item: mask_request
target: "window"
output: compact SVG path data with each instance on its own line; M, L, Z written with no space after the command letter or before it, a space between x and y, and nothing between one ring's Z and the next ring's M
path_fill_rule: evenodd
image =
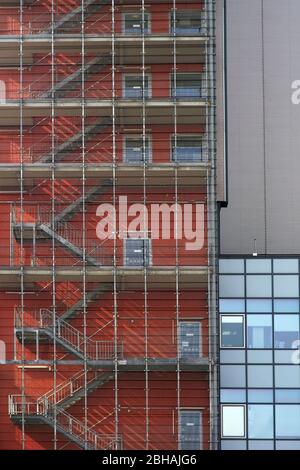
M247 300L247 312L250 313L259 313L272 312L272 300L264 299L251 299Z
M256 274L261 273L271 273L271 260L252 260L252 259L246 261L246 267L247 273L252 273Z
M202 80L202 75L198 73L178 73L176 76L176 80L172 76L172 96L176 98L200 98L205 96Z
M221 259L219 262L219 271L220 273L229 274L243 274L244 272L244 261L241 259Z
M220 370L220 383L222 388L244 388L246 384L246 379L245 366L241 365L221 365Z
M276 349L287 349L296 348L297 346L292 344L299 339L299 319L298 315L288 315L275 315L274 320L274 343Z
M244 315L221 315L221 348L242 348L245 346L244 333Z
M245 407L242 405L222 405L222 437L227 438L238 438L245 437Z
M300 390L277 390L279 389L275 390L275 401L278 403L299 403L300 405Z
M248 275L247 278L247 296L250 297L272 297L272 291L271 276L265 275Z
M125 137L124 148L124 161L127 163L133 163L133 164L137 163L150 162L150 150L149 137L146 137L145 142L142 137L138 136L129 136Z
M202 446L202 412L195 410L180 410L179 422L180 426L180 450L201 450Z
M241 299L221 299L219 302L219 311L225 313L241 313L245 312L245 301Z
M138 267L151 265L151 245L149 239L133 238L128 239L124 240L125 244L125 251L124 262L125 266L134 266Z
M282 313L286 312L291 313L298 313L299 311L299 300L293 299L279 299L274 301L274 312L277 313Z
M245 390L231 389L222 389L221 392L221 402L234 403L238 403L236 402L242 403L246 402L246 392Z
M179 329L180 327L179 336L179 347L180 357L185 359L190 358L190 359L195 358L199 358L201 355L201 326L200 322L188 322L180 322Z
M123 32L126 34L132 34L141 35L143 32L143 17L142 13L137 12L135 13L124 13L123 16ZM147 34L150 32L149 23L149 14L145 12L144 17L144 33Z
M299 295L299 280L298 276L294 275L275 275L274 278L274 297L284 297L282 298L291 297L298 297Z
M276 259L273 261L273 265L274 273L298 273L298 260L288 259Z
M282 365L278 366L275 366L275 387L278 388L300 388L300 381L299 366L297 365Z
M143 75L130 75L124 75L124 98L138 98L143 99ZM144 93L145 98L150 98L150 81L149 76L146 75L144 78L144 82L145 86Z
M262 390L258 389L250 390L249 388L248 393L248 402L253 403L272 403L273 401L273 391L272 389L266 390Z
M272 315L250 315L250 313L247 317L247 340L248 348L253 349L268 349L272 348Z
M248 371L248 381L247 386L253 388L269 388L273 387L273 370L272 366L266 365L249 365L247 369Z
M236 275L221 275L219 279L219 289L220 297L244 297L244 276Z
M276 427L276 438L300 438L300 405L275 405Z
M205 31L205 24L202 18L202 12L194 10L193 11L175 11L175 19L173 11L171 13L171 17L172 33L176 32L175 33L179 35L192 35L203 34ZM174 25L174 20L176 21Z
M189 162L194 162L205 161L207 158L207 149L204 145L201 136L177 136L177 138L173 137L172 140L172 161L182 163Z
M273 405L248 405L248 437L251 439L264 439L273 438Z

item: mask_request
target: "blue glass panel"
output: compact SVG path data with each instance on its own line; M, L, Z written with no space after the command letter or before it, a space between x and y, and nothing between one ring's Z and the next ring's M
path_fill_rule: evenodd
M244 273L244 260L242 259L221 259L219 262L219 271L220 273L229 274L240 274Z
M295 275L274 275L274 297L299 297L299 277Z
M273 437L273 405L248 405L248 437L251 439L267 439Z
M298 313L299 311L299 300L297 299L279 299L274 301L274 312L277 313L281 313L285 312L290 313Z
M276 423L276 438L300 438L300 405L276 405L275 409Z
M300 405L300 390L281 390L275 389L275 399L277 403L299 403Z
M271 273L271 260L252 260L252 259L246 261L246 269L247 273L252 273L256 274L261 273Z
M265 275L248 275L247 277L246 275L247 289L247 296L250 297L272 297L272 291L271 276Z
M255 389L253 390L249 390L248 393L248 401L254 403L272 403L273 401L273 391L272 389L266 390Z
M298 260L296 259L274 259L273 264L273 269L274 273L298 273Z
M272 316L260 314L261 315L247 315L247 340L248 348L253 349L268 349L272 348Z
M231 389L222 389L221 392L221 402L228 403L245 403L246 401L246 392L245 390Z
M219 303L219 311L222 313L244 313L245 311L245 301L241 299L221 299Z
M275 315L274 320L274 347L277 349L284 349L297 348L297 344L293 344L299 339L299 315Z
M244 297L244 276L234 275L221 275L219 281L219 285L220 297Z
M252 300L247 300L247 312L250 313L261 313L272 312L272 301L267 299L250 299Z

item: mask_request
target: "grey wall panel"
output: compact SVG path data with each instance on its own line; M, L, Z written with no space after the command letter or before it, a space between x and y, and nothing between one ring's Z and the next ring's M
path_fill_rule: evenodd
M227 70L228 156L228 193L229 207L221 210L221 252L224 254L251 253L253 245L253 238L257 239L258 247L260 251L265 247L264 174L263 131L262 43L261 0L227 0Z
M228 138L229 206L221 211L221 253L226 254L248 254L252 252L253 238L257 238L258 252L262 254L300 254L300 106L293 105L291 99L291 85L294 80L300 80L300 0L291 0L284 2L280 0L227 0Z

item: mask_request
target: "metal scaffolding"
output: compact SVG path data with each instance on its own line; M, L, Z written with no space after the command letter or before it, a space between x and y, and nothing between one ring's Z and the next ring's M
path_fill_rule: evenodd
M169 445L176 449L217 448L218 434L217 403L217 285L216 281L217 231L215 113L215 0L194 0L187 2L176 0L50 0L6 0L10 15L9 30L4 12L0 21L0 66L10 64L16 74L15 87L6 85L5 99L0 99L0 130L11 132L10 160L0 142L0 190L6 195L1 204L9 210L9 228L0 266L0 280L3 290L15 292L12 357L7 362L20 368L19 392L8 396L8 410L12 421L20 427L20 448L27 449L31 425L46 425L45 448L119 449L128 448L160 449ZM184 250L181 239L155 241L145 232L142 245L130 246L126 239L122 241L116 221L112 222L111 239L100 241L95 235L97 207L101 203L116 205L122 193L135 205L205 203L205 246L198 252ZM199 436L184 434L185 419L194 411L201 413L201 422L194 421ZM200 323L196 353L188 348L184 328L196 327ZM32 370L45 376L45 384L52 383L48 390L33 384ZM175 210L174 227L178 230L178 214ZM93 412L97 399L103 403Z

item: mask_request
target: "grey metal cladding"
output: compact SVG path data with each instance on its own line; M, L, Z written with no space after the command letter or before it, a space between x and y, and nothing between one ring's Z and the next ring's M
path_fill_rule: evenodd
M229 206L221 211L221 253L226 254L248 254L253 252L253 239L257 238L257 251L262 254L300 254L300 105L293 105L291 99L291 85L294 80L300 80L300 0L291 0L284 2L277 0L227 0L227 16L228 138L228 182Z

